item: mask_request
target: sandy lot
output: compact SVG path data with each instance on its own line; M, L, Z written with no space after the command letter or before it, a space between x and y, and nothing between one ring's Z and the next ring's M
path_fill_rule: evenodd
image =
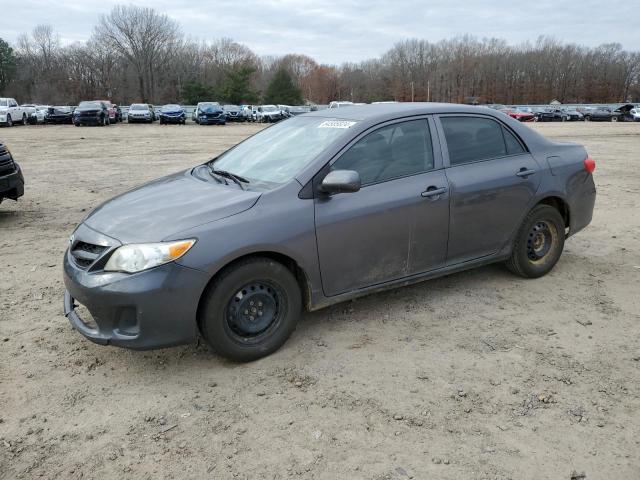
M640 168L640 124L562 124L532 125L552 138L582 142L599 164L595 175L599 194L592 226L566 242L564 255L550 276L527 282L496 265L373 296L306 315L286 347L270 357L251 364L235 365L212 355L205 347L190 346L151 352L134 352L94 345L70 328L62 313L61 263L68 236L91 207L140 183L204 161L261 128L254 125L229 125L225 127L119 125L101 129L64 126L13 127L0 132L21 164L28 182L25 197L18 203L7 201L0 206L0 479L308 478L313 479L628 479L640 477Z

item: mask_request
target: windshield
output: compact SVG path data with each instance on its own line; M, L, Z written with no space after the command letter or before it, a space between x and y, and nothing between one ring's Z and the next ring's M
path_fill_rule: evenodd
M99 103L101 102L84 101L79 104L79 108L102 108L102 105Z
M148 110L148 106L145 104L133 104L130 106L130 110Z
M181 107L178 105L174 104L170 104L162 107L162 111L172 111L181 110Z
M262 109L262 111L268 112L275 111L278 109L274 106L263 106Z
M253 183L263 183L269 186L285 183L290 180L318 155L337 139L345 134L357 122L314 117L296 117L263 130L225 153L215 161L214 167L219 170L225 170L248 179Z
M224 105L224 110L231 111L238 111L241 109L237 106L233 105Z

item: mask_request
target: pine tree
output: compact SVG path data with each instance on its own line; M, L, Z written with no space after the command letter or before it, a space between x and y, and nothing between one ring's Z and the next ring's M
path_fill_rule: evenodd
M302 103L302 92L294 83L292 78L284 68L280 68L276 73L269 85L265 97L265 103L270 104L274 104L297 105Z

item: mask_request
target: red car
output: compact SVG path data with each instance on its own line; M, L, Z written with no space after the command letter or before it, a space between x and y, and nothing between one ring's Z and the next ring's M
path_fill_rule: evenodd
M507 108L500 110L505 114L521 122L535 121L535 114L527 107L519 107L515 108Z
M117 111L116 106L109 101L105 100L96 100L102 102L107 106L107 110L109 115L109 124L113 124L117 122Z

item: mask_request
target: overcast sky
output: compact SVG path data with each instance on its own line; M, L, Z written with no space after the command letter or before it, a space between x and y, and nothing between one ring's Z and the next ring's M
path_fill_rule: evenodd
M378 56L400 40L414 37L435 41L468 33L480 38L487 37L505 38L511 44L535 39L540 35L553 36L559 40L593 46L603 43L616 42L631 50L640 50L640 31L631 20L638 16L638 0L451 0L311 0L144 0L130 2L140 6L150 6L178 21L186 35L194 39L207 40L228 37L245 44L259 55L306 54L325 64L358 61ZM128 2L111 0L0 0L1 23L0 36L13 44L20 33L27 32L40 23L50 23L59 33L63 43L87 40L99 15L108 12L115 4Z

